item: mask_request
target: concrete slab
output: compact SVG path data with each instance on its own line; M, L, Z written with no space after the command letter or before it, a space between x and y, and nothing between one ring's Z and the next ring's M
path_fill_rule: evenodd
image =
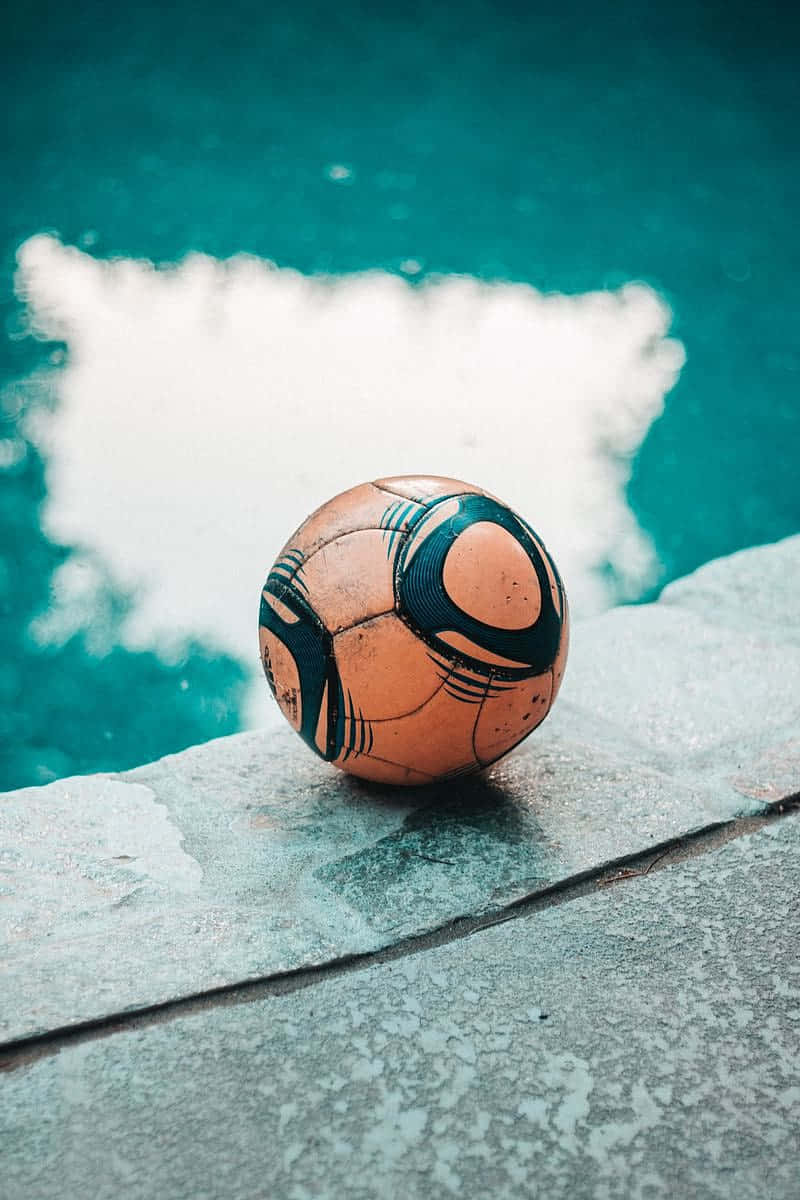
M779 628L786 640L800 641L800 534L775 543L751 548L707 563L691 574L666 586L658 603L694 610L708 620L752 633L756 629L771 631Z
M775 544L746 550L713 562L666 588L657 604L617 608L586 624L587 636L571 659L561 696L551 719L551 733L579 729L587 737L681 781L705 785L721 796L732 788L750 796L773 799L800 791L800 773L793 750L800 722L800 535Z
M800 635L789 624L757 625L750 631L725 624L712 610L704 615L676 603L651 605L617 608L589 623L589 638L572 658L563 690L551 717L556 729L584 728L591 719L597 739L616 746L626 742L636 761L691 780L710 779L717 782L800 729Z
M415 793L374 789L317 763L289 731L275 735L248 734L208 744L122 777L76 778L3 796L2 812L7 842L0 938L6 948L0 970L0 1026L5 1041L206 990L379 948L462 916L490 912L520 897L714 821L760 807L760 800L678 787L664 774L636 767L595 747L554 738L510 762L491 778Z
M671 602L619 610L576 626L564 690L549 721L517 752L479 780L410 792L377 788L353 781L314 759L290 731L225 738L122 775L71 779L0 798L4 853L0 936L7 948L0 972L0 1038L13 1039L230 984L382 947L464 916L475 916L700 827L754 811L797 790L794 741L800 725L800 650L788 598L775 602L776 624L765 618L751 633L712 614L740 608L741 578L759 573L794 590L800 557L800 538L732 558L731 604L725 607L725 562L703 569L711 583L674 585ZM713 584L713 613L704 600ZM775 552L780 569L766 566Z
M6 1200L165 1196L171 1200L389 1198L541 1196L601 1200L695 1196L723 1200L796 1200L800 1175L800 969L797 952L800 857L800 817L795 815L713 852L425 952L364 970L338 973L300 991L209 1011L62 1049L3 1076L0 1146Z

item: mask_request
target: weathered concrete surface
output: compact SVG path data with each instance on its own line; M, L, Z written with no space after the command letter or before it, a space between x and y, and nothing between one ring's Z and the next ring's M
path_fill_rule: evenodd
M797 957L800 896L800 817L795 815L707 854L408 958L330 977L300 991L194 1015L68 1048L6 1074L2 1084L0 1151L6 1200L138 1197L194 1200L428 1198L432 1196L652 1200L674 1196L746 1200L796 1200L800 1178L800 964Z
M800 602L797 591L800 575L798 564L798 544L800 537L794 536L776 543L748 549L707 563L691 574L667 586L662 593L659 602L695 611L707 620L711 617L721 624L751 633L758 628L768 632L781 627L787 640L800 640Z
M667 591L664 603L615 611L576 627L564 692L543 729L484 779L416 792L385 791L350 780L315 760L290 731L226 738L120 776L72 779L0 798L4 848L0 939L7 947L0 970L0 1037L14 1038L234 982L373 949L463 915L484 914L518 897L696 828L758 808L800 789L797 737L800 721L800 537L711 565ZM741 617L742 605L761 575L769 580L770 599L752 625Z
M3 820L9 839L2 939L7 948L0 971L0 1012L7 1039L377 947L460 916L488 911L524 894L760 802L677 787L669 778L581 744L551 738L533 755L522 756L492 780L460 785L446 794L392 794L357 784L315 762L289 731L275 736L246 735L201 747L127 777L68 780L3 798Z
M626 746L635 761L661 769L676 778L703 781L720 790L733 785L742 770L748 771L756 758L779 757L800 730L800 539L800 535L776 544L744 551L709 564L667 588L657 604L613 610L591 622L591 651L572 656L561 704L561 697L552 718L560 730L573 724L585 731L593 720L596 739L610 746ZM800 789L800 771L792 789Z

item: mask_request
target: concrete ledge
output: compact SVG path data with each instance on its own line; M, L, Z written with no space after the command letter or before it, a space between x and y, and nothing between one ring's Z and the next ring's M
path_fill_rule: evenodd
M364 786L315 761L291 732L246 734L198 747L122 775L76 778L0 797L5 837L2 919L6 954L0 1028L6 1042L382 947L464 916L481 915L699 828L754 812L800 790L800 541L799 537L720 560L668 589L658 604L617 610L576 626L564 690L550 719L523 747L478 781L403 793Z

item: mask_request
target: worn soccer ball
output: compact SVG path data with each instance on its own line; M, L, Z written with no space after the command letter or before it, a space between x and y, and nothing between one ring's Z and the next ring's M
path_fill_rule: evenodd
M535 531L506 505L478 488L454 479L424 476L380 479L345 491L314 512L289 539L269 573L260 604L260 653L269 685L285 717L312 750L336 766L365 779L414 786L474 772L500 758L541 723L555 699L564 671L568 644L568 603L555 565Z

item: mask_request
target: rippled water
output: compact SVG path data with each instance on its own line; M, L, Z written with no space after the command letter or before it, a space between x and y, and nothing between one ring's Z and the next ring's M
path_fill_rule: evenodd
M544 532L584 607L647 594L711 556L800 529L796 217L799 187L795 27L737 6L621 4L594 21L565 6L344 7L235 4L110 12L98 6L11 15L1 82L13 118L2 145L2 298L7 336L0 349L6 431L0 439L0 640L0 787L133 763L258 720L247 631L260 579L283 534L329 492L362 478L420 466L475 477L519 505ZM206 256L154 274L137 260L180 264L191 251Z

